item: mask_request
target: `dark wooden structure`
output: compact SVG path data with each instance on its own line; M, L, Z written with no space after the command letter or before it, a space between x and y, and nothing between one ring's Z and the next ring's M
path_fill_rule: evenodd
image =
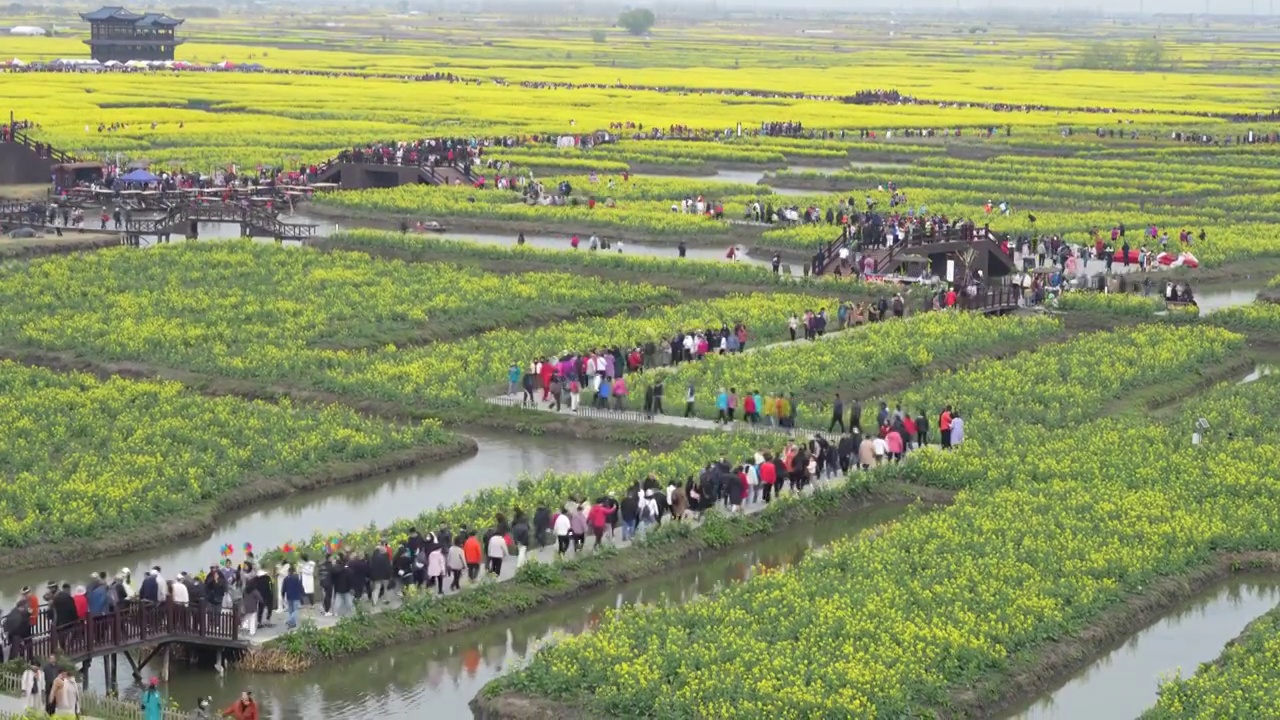
M95 11L80 14L81 18L90 24L90 38L84 41L91 49L92 58L102 63L112 61L122 62L134 61L174 61L176 46L185 41L176 37L176 28L184 21L158 13L133 13L120 6L105 6Z
M333 183L344 189L390 188L413 184L450 185L458 184L469 185L475 182L475 173L453 165L440 165L434 166L423 163L415 164L405 163L401 164L359 160L351 158L346 160L334 159L318 167L316 173L307 179L314 183Z
M248 635L241 630L241 615L238 608L226 609L206 605L179 605L169 600L158 604L134 600L106 614L57 625L53 622L48 606L42 606L30 636L14 647L18 654L42 660L53 654L81 664L85 672L93 658L106 657L106 673L109 684L114 684L115 655L124 654L135 678L155 658L176 643L218 650L246 650L250 644Z
M835 271L839 263L839 251L844 248L850 249L849 263L853 262L856 250L873 259L877 274L890 273L896 266L895 257L908 254L927 258L929 273L939 277L945 277L947 260L953 261L956 268L971 273L981 272L986 279L1006 276L1015 271L1013 256L1002 248L1001 241L1008 239L994 236L979 228L910 235L889 246L873 243L870 238L864 238L860 228L851 228L822 250L820 259L815 259L815 271L821 274ZM862 268L853 268L857 273Z
M976 295L971 297L962 289L957 292L956 304L959 309L988 314L1004 314L1018 309L1021 295L1018 287L1008 283L999 284L985 287L978 287Z
M152 235L167 236L176 232L192 237L198 236L193 230L199 222L239 223L242 237L268 237L278 239L304 239L315 235L317 226L312 224L298 224L281 221L275 213L268 208L217 202L213 203L192 203L170 207L163 214L142 217L132 216L125 222L124 232L130 243L136 244L141 235Z
M6 127L5 131L0 134L0 185L49 183L53 175L53 170L56 165L75 162L75 158L45 143L35 141L23 130L10 130Z

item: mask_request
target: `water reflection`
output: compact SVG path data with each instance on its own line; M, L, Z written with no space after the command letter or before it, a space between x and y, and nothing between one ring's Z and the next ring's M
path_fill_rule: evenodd
M1228 641L1240 634L1247 624L1280 603L1280 576L1244 576L1231 579L1180 605L1153 625L1132 636L1054 690L1003 716L1020 720L1132 719L1155 702L1159 679L1180 670L1186 675L1193 673L1200 663L1211 661L1219 655Z
M219 703L229 703L242 687L252 687L264 710L263 717L278 720L288 718L329 719L365 717L411 720L424 717L423 708L429 707L431 718L469 718L468 703L487 682L519 666L536 649L556 636L577 634L596 626L607 610L629 603L679 604L750 577L758 567L775 568L796 562L814 548L900 516L905 508L892 506L854 517L780 533L731 553L657 577L600 592L515 620L414 645L406 645L348 661L331 663L298 676L236 674L219 679L207 671L179 671L169 686L175 697L185 705L201 694L212 694Z
M218 528L212 532L157 548L112 558L73 564L52 570L34 570L6 575L0 583L0 606L9 607L21 586L42 587L49 581L85 582L90 573L101 570L111 575L126 566L140 579L143 569L159 564L169 578L182 570L193 572L219 560L219 548L227 542L238 548L246 541L261 549L318 533L383 524L439 505L456 503L477 490L510 484L524 473L538 474L549 469L566 472L591 471L628 450L626 445L604 442L581 443L510 433L472 432L480 449L474 456L424 464L346 485L299 494L228 514Z

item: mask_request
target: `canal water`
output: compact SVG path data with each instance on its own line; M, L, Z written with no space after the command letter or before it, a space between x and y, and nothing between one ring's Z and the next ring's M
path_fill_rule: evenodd
M700 562L694 560L659 576L602 591L512 620L496 622L483 628L396 647L346 661L327 663L297 676L229 672L221 679L209 671L173 669L167 691L186 709L198 696L213 695L216 705L226 707L242 689L252 688L264 720L378 718L385 720L417 720L428 717L451 720L471 717L467 704L487 682L516 668L540 646L557 635L578 634L596 625L604 610L637 603L658 604L689 602L720 587L750 578L757 566L772 568L795 563L811 550L895 519L907 510L904 506L892 506L784 532ZM101 672L91 673L91 680L101 683ZM136 695L136 686L121 694Z
M1151 626L1137 633L1049 692L1003 716L1018 720L1133 720L1156 701L1159 681L1180 671L1184 676L1193 674L1200 663L1211 661L1220 655L1226 643L1240 634L1248 623L1280 604L1280 576L1247 575L1232 578L1183 603Z
M274 548L287 541L310 537L315 532L326 533L383 524L444 504L453 504L480 490L515 483L523 473L539 474L545 471L580 472L593 470L631 449L623 444L603 442L580 443L557 438L467 431L478 442L479 452L471 457L432 462L349 484L298 494L232 512L215 531L157 548L57 568L25 571L0 577L0 606L11 607L21 587L43 588L49 581L85 583L93 571L105 571L110 576L127 566L138 583L146 569L159 564L167 578L181 571L193 573L220 560L219 547L230 542L238 550L247 542L260 549Z

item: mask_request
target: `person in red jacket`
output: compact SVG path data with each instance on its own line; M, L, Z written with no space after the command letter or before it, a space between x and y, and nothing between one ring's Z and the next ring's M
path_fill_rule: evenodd
M941 447L944 449L951 449L952 409L949 404L944 409L939 418L939 426L941 441Z
M542 400L547 401L550 396L551 379L554 373L555 365L551 362L544 360L541 367L540 375L542 383L541 387L543 388Z
M259 720L259 715L257 706L250 691L243 691L240 697L226 709L221 714L222 717L230 717L236 720Z
M608 524L608 519L617 511L616 507L607 507L602 503L598 502L591 507L587 517L587 522L594 536L595 540L593 547L597 548L601 545L604 531Z
M474 533L469 533L462 547L466 564L468 569L468 578L474 582L478 578L482 559L482 550L480 541Z
M75 606L77 617L82 620L88 618L88 600L85 588L82 586L77 586L72 598Z
M776 472L776 467L770 455L765 453L764 462L759 465L759 479L764 488L763 493L764 500L766 504L770 503L775 483L777 479Z

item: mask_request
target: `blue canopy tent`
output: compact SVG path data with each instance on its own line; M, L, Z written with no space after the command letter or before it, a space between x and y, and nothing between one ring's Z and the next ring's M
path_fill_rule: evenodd
M119 182L142 184L158 182L160 178L146 170L139 168L118 177Z

